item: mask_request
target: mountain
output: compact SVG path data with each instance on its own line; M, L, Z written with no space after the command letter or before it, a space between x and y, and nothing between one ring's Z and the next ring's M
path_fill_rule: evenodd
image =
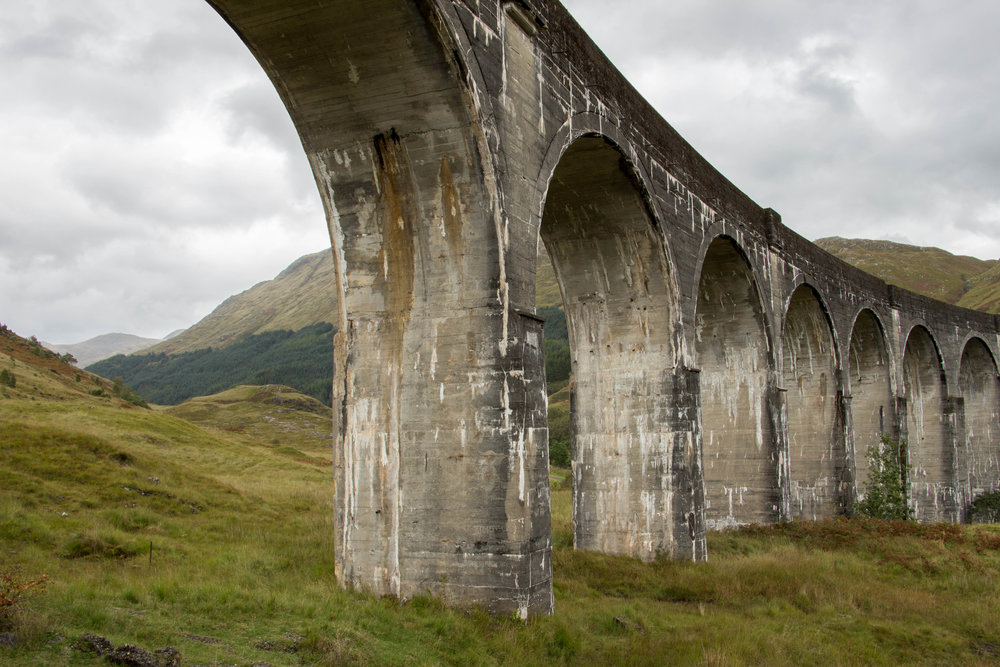
M946 302L989 312L1000 312L1000 261L956 255L937 248L916 246L881 240L851 239L829 237L816 240L815 244L837 257L893 285Z
M41 343L46 347L60 354L71 354L77 361L77 365L82 368L104 359L119 354L131 354L161 342L161 339L147 338L121 333L112 333L98 336L83 342L72 344L59 344Z
M188 329L142 352L173 354L211 348L225 347L253 335L269 331L285 330L296 331L304 327L321 322L336 324L337 313L336 284L331 250L325 250L300 257L272 280L264 281L241 293L228 298L207 316Z

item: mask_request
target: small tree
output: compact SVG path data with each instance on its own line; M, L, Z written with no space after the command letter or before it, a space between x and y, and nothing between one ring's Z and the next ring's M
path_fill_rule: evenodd
M549 408L548 416L550 464L560 467L567 468L572 467L570 449L571 431L569 411L560 406L554 406Z
M968 520L972 523L996 523L1000 522L1000 490L995 490L978 495L969 506L967 514Z
M112 392L121 399L136 406L145 408L149 407L146 401L134 393L124 382L123 378L116 376L113 380Z
M897 443L889 435L882 433L880 437L880 442L869 447L866 455L869 466L869 478L864 498L857 506L857 511L861 516L884 519L909 519L911 515L906 496L905 477L908 467L903 463L904 459L902 452L906 446L905 439Z

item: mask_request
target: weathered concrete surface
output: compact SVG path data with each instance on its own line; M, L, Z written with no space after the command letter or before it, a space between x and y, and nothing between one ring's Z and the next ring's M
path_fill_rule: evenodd
M724 528L747 522L767 523L780 517L779 474L779 454L773 434L770 410L773 383L768 371L772 367L770 346L764 329L763 308L750 265L732 240L718 239L710 248L702 265L695 325L697 356L701 365L702 436L706 521L710 529Z
M846 480L848 475L838 377L836 351L830 327L816 291L803 284L792 295L786 312L782 339L785 404L787 418L789 475L791 516L796 519L814 519L828 518L844 511Z
M928 331L921 325L911 331L906 344L903 363L905 400L907 409L903 433L908 445L908 458L911 496L910 504L916 518L930 521L953 520L957 518L956 486L954 482L956 452L950 434L946 404L945 378L936 347Z
M726 180L648 106L557 2L472 0L209 0L241 36L269 74L298 129L326 208L342 305L336 355L335 517L339 583L404 598L429 590L455 602L525 616L552 612L546 405L540 322L533 315L535 257L543 241L552 256L568 317L572 356L574 522L576 547L641 557L704 558L706 528L848 512L867 478L863 453L882 431L910 438L910 501L922 520L956 520L974 494L995 486L998 452L996 362L1000 340L998 319L900 291L837 260L784 227L777 213L758 206Z
M855 484L847 486L849 491L853 490L856 500L861 500L868 483L869 468L867 454L869 449L880 446L880 434L886 434L897 440L895 405L891 384L892 375L884 331L874 312L865 309L858 314L852 329L846 368L849 374L848 380L852 389L849 408L844 411L850 419L850 425L844 425L847 437L846 448L850 453L848 457L848 467L853 463Z
M989 350L982 340L973 337L966 345L962 355L959 379L959 387L964 423L959 433L964 435L964 442L960 441L958 458L959 470L958 478L959 490L966 500L971 500L983 493L997 490L1000 486L1000 448L997 444L1000 440L1000 381L997 374L997 367Z

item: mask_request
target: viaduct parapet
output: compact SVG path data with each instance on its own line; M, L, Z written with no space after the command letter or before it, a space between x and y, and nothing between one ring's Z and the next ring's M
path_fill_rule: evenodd
M342 585L405 598L425 592L523 617L553 611L545 380L541 321L534 315L535 258L541 242L552 259L567 316L572 356L574 547L642 558L703 559L706 530L755 522L821 518L849 512L866 480L865 450L884 432L908 441L910 506L921 521L958 521L972 496L999 485L998 318L940 303L893 287L832 257L783 226L778 214L753 202L712 167L648 105L555 0L208 0L246 42L273 82L296 125L323 199L332 242L341 308L335 359L335 513L337 578Z

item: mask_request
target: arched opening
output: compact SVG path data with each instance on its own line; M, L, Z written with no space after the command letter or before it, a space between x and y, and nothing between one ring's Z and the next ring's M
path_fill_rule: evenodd
M856 497L862 499L869 480L868 449L879 445L882 433L892 434L895 422L895 408L892 394L890 361L881 324L873 312L865 308L856 318L850 340L848 367L851 396L851 412L852 418Z
M710 530L751 523L769 523L778 517L780 502L777 473L777 457L769 410L769 382L770 355L758 289L749 263L735 243L727 238L719 238L712 243L705 256L700 279L696 319L697 356L701 374L701 403L706 525Z
M904 389L907 409L906 418L906 434L909 470L909 503L917 519L928 522L954 520L954 453L949 443L949 436L944 408L945 384L942 364L934 341L927 329L919 326L910 331L904 354L903 369Z
M973 338L966 344L961 361L959 380L959 387L964 406L965 420L965 447L961 470L963 486L969 493L968 502L983 493L993 491L1000 487L1000 380L998 380L996 363L986 344L978 338Z
M650 559L671 549L670 518L670 478L672 438L668 429L675 355L672 343L673 294L662 242L631 167L614 146L599 136L583 136L567 148L555 170L548 189L540 233L552 263L566 315L572 370L571 407L574 545L578 548Z
M788 434L791 516L798 519L818 519L833 516L842 508L841 486L845 463L842 421L838 419L839 399L836 351L829 321L817 294L811 287L803 285L796 289L789 303L783 331L783 380Z

